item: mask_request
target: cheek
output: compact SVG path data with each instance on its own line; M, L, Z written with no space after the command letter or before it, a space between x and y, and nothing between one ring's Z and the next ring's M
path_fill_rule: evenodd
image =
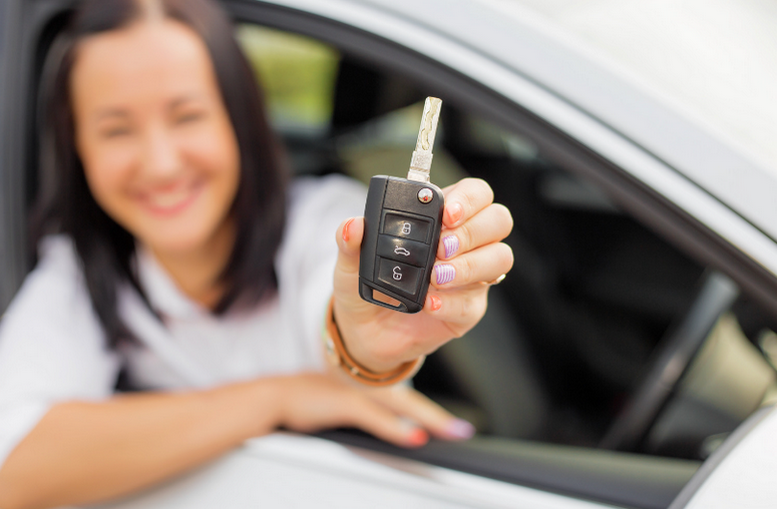
M239 150L236 139L230 126L222 126L217 129L204 131L196 135L189 135L184 141L191 165L205 170L210 184L212 199L216 201L213 205L226 210L230 208L236 194L240 179L240 163Z
M87 183L93 196L100 206L110 214L121 211L128 205L123 202L126 190L132 180L137 164L136 149L127 143L122 144L118 143L110 147L82 145L79 151L84 170Z

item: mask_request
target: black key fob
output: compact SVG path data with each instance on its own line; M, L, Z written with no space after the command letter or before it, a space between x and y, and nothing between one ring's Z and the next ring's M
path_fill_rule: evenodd
M416 149L413 154L407 179L385 176L375 176L371 178L365 207L365 229L360 253L359 292L364 300L391 309L407 313L416 313L423 309L436 256L442 224L444 198L441 190L429 182L429 170L431 166L433 144L441 103L439 99L427 97ZM399 304L394 304L375 292L393 298Z
M371 178L365 209L365 228L360 257L360 293L363 299L375 304L406 313L416 313L423 308L430 281L440 235L444 200L441 190L433 184L386 176L376 176ZM374 289L400 302L398 307L375 298Z

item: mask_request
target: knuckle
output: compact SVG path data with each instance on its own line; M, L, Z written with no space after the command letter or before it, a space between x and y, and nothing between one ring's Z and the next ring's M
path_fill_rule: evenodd
M473 194L480 196L486 197L486 203L492 203L494 198L493 190L489 184L485 180L478 178L473 178L472 181Z
M472 198L473 197L472 193L466 191L461 194L460 198L464 206L466 211L468 211L468 215L474 209L475 203Z
M474 237L471 225L465 222L456 232L457 237L459 238L460 244L459 248L460 252L464 252L468 251L473 247Z
M463 299L461 303L461 308L460 312L463 319L454 329L457 338L462 336L472 328L485 314L487 307L487 301L485 293L475 295L471 295Z
M463 258L459 264L457 268L457 275L460 282L469 282L472 280L475 268L473 265L473 261L469 258Z

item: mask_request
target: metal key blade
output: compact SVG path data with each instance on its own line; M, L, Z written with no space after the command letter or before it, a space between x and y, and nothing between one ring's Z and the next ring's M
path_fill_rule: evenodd
M415 151L413 152L407 178L406 179L426 183L430 181L430 170L433 157L432 150L436 133L442 101L434 97L427 97L425 103Z

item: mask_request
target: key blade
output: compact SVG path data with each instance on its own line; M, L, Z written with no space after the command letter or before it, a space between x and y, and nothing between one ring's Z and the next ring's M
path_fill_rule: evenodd
M416 147L412 156L407 179L422 182L430 182L430 170L433 157L432 150L436 134L440 111L442 102L439 98L431 97L427 97L424 106Z
M415 151L427 151L431 153L437 129L442 101L438 98L432 97L427 97L425 102Z

